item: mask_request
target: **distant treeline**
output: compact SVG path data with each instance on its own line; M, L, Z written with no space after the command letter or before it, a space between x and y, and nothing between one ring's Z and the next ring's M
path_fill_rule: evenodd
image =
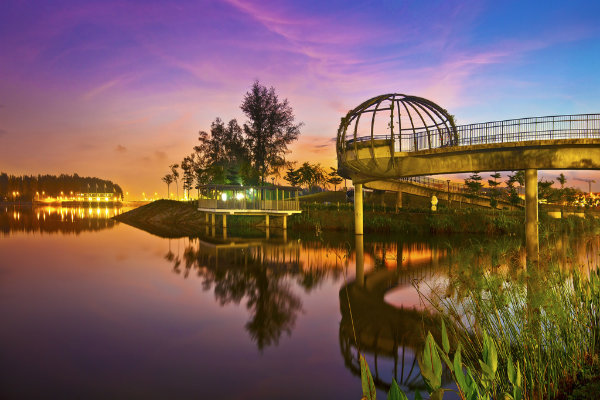
M45 196L58 197L63 192L65 196L70 195L70 192L77 193L115 193L121 197L123 192L120 186L111 181L93 177L81 177L77 174L70 175L62 174L58 176L54 175L39 175L35 176L31 175L16 176L1 172L0 175L0 200L21 200L28 201L34 199L37 192L41 196Z

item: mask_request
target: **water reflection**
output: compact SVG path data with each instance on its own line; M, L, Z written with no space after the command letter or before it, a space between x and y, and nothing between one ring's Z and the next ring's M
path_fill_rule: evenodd
M76 207L53 207L49 206L39 207L32 207L4 206L0 212L0 231L4 235L9 235L13 232L42 233L47 233L78 234L84 231L95 231L112 228L116 223L111 218L122 213L122 209L117 207L90 208Z
M339 291L341 319L339 332L341 353L347 368L360 378L359 352L366 357L371 367L376 386L386 393L394 378L405 391L426 390L416 360L423 348L426 334L429 330L439 343L441 339L441 321L435 306L436 299L460 300L469 294L489 288L489 278L527 288L528 302L534 307L539 301L544 272L538 269L527 271L525 251L519 238L509 237L487 238L466 238L461 240L417 243L387 242L364 243L363 236L355 236L355 280L348 282ZM600 264L600 236L574 237L556 234L546 238L542 253L543 265L556 265L564 272L571 272L575 269L583 273ZM410 299L410 294L419 291L435 303L424 303L421 296L417 301ZM444 384L453 384L450 375L443 375ZM461 328L453 325L449 330L456 332Z

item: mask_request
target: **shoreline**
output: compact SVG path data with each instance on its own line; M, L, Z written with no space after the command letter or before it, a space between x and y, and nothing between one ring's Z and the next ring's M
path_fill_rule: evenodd
M511 235L523 236L524 211L515 211L485 210L472 208L452 209L442 209L436 212L422 209L400 209L397 213L391 210L387 212L374 206L372 210L365 210L364 227L365 233L388 233L430 235L459 234ZM171 235L192 235L206 227L205 214L196 210L196 202L182 202L171 200L158 200L113 217L116 220L147 231L156 231ZM347 205L340 206L321 204L302 204L303 213L288 217L288 230L311 232L320 231L354 232L354 215L352 207ZM600 214L588 211L582 216L569 215L558 219L549 216L549 212L541 210L539 220L541 237L557 231L576 232L600 231ZM262 217L242 216L227 219L229 228L246 227L260 227L264 224ZM281 228L279 219L272 218L271 228Z

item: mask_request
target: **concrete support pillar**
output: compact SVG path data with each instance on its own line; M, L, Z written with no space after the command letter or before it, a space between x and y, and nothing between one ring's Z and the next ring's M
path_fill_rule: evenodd
M354 205L355 227L355 235L363 235L363 184L354 184L355 191L354 196Z
M397 192L396 203L396 212L398 212L398 210L402 208L402 192L400 191Z
M525 196L526 244L527 258L528 262L537 262L539 253L538 220L538 192L537 169L525 169Z
M364 286L364 235L355 235L355 280L358 286Z
M269 217L268 213L266 216L265 214L265 225L267 229L268 229L270 225Z
M224 230L227 229L227 215L225 214L223 214L222 219L223 224L223 228Z
M215 215L213 212L211 215L211 225L214 226L215 226Z
M227 237L227 228L224 228L223 231L223 239L225 239L226 241Z
M285 231L287 228L287 215L283 215L283 222L282 220L283 225L282 226Z
M208 226L209 220L209 214L207 213L205 213L205 222Z

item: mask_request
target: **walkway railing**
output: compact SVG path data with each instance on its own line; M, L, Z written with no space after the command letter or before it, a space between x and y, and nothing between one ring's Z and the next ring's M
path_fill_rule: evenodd
M449 191L453 193L470 193L469 189L467 185L461 183L449 182L446 180L437 179L426 176L416 176L418 177L399 178L398 181L416 184L424 186L444 192Z
M246 210L250 211L254 210L259 211L299 211L300 207L299 203L296 199L282 200L250 200L244 199L240 200L236 199L221 200L213 199L198 199L198 208L203 209L226 210Z
M579 114L575 115L565 115L527 118L488 122L457 126L458 144L453 146L463 146L481 144L506 143L540 140L571 139L600 139L600 114ZM411 152L446 147L452 142L449 138L451 132L444 128L429 128L429 132L422 127L420 130L412 131L394 135L394 141L395 151ZM357 137L356 142L367 142L373 140L390 140L391 135L374 135L370 136ZM346 141L346 151L351 150L354 139Z

